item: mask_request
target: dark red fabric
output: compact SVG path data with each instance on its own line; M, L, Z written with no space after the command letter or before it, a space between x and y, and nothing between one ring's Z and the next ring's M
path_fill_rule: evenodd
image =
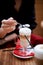
M38 35L32 34L31 37L31 45L35 46L35 45L39 44L43 44L43 37L42 37Z

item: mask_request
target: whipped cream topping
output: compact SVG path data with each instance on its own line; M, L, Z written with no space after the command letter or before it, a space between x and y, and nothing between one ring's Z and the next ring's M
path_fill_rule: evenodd
M24 27L26 28L20 28L19 33L21 35L26 35L27 36L31 34L31 29Z

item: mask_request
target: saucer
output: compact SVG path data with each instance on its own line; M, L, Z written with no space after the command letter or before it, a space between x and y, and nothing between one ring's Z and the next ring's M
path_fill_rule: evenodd
M23 48L20 44L20 40L18 40L17 44L16 42L16 47L15 48L12 52L13 55L19 58L24 58L22 59L31 58L34 56L33 48L29 48L27 47L24 52L23 49Z
M35 56L21 56L16 54L12 51L13 56L24 59L26 59L34 57Z
M23 51L23 48L19 48L21 47L17 48L16 48L12 51L11 51L13 55L19 58L26 59L26 58L30 58L34 57L34 54L33 49L26 49L26 51Z

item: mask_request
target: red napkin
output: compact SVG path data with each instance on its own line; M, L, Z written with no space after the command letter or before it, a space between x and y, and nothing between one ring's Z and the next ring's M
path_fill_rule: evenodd
M29 51L24 51L23 53L23 48L20 44L20 41L19 38L16 44L15 51L14 49L14 54L16 54L16 55L25 57L28 56L34 56L34 53L32 52L30 53ZM31 49L30 50L31 52ZM27 53L28 52L28 55Z
M26 51L22 52L24 51L16 50L15 48L14 53L15 55L16 53L16 55L25 57L30 56L34 56L34 53L33 52L29 53L28 51L28 55ZM30 49L30 51L31 51L31 50Z

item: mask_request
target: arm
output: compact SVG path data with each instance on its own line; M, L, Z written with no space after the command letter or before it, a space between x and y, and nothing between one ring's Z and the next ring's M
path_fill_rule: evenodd
M36 27L37 23L35 21L35 10L34 6L35 4L35 0L23 0L22 6L21 6L19 14L20 14L17 19L19 23L20 22L22 24L30 24L30 28L33 29Z

